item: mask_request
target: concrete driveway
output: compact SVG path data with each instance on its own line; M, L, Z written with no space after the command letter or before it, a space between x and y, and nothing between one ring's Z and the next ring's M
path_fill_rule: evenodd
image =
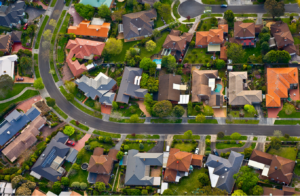
M40 16L41 14L42 16L45 12L45 10L40 10L35 8L29 7L27 7L25 12L27 12L29 16L28 20L31 21Z
M165 150L163 149L164 147L164 141L158 141L156 145L151 149L147 152L152 153L161 153Z

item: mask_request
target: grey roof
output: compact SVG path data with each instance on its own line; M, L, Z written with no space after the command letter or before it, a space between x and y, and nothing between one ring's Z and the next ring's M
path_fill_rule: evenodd
M150 9L152 10L138 12L129 14L123 15L123 29L124 39L128 39L132 38L137 37L148 35L148 36L152 35L153 27L154 27L154 23L152 19L157 17L157 13L155 9Z
M69 147L58 141L64 141L67 136L66 135L61 133L62 132L58 132L58 134L52 139L36 162L31 169L31 170L45 178L49 180L54 182L58 180L58 178L62 176L62 173L58 172L57 170L52 168L51 165L53 161L56 157L64 158L68 157L69 153L71 152Z
M241 154L233 151L232 150L228 159L227 159L211 154L209 156L206 163L207 166L210 167L214 168L214 174L219 176L218 181L215 187L228 191L226 192L231 193L234 185L235 181L233 177L234 174L238 173L243 161L244 155Z
M79 79L78 78L75 82L78 86L78 88L86 94L84 95L93 99L96 99L96 97L99 97L99 101L100 103L104 103L107 105L111 105L113 100L114 100L115 94L115 93L108 92L116 85L116 81L100 72L98 76L94 79L88 77L84 75Z
M75 162L77 157L78 151L72 148L71 147L68 155L66 158L66 161L73 163Z
M145 171L147 166L162 166L163 164L163 153L141 153L140 154L138 150L130 150L128 151L127 166L125 180L125 185L140 185L142 186L153 185L154 177L146 176L145 175Z
M25 13L25 11L26 5L24 1L20 1L20 0L16 2L15 3L8 6L1 6L0 9L0 26L3 26L10 27L10 25L14 24L18 24L21 19L22 21L24 17L23 13Z
M69 138L68 136L61 132L58 132L56 136L55 135L54 140L56 140L58 142L65 144Z
M15 110L8 115L0 126L0 145L3 145L18 132L27 125L30 121L35 119L40 113L36 108L32 107L25 115L23 112L19 112L16 110Z
M11 37L12 41L17 42L21 42L22 31L14 31L12 32L11 33Z
M88 179L87 179L89 183L93 184L96 183L97 178L98 174L96 173L89 172L88 175Z
M117 102L128 103L130 97L144 98L145 94L149 92L148 91L147 89L141 89L139 83L137 84L135 84L135 80L137 76L141 76L142 74L142 69L138 68L129 67L125 67L124 73L123 74L121 83L116 100Z

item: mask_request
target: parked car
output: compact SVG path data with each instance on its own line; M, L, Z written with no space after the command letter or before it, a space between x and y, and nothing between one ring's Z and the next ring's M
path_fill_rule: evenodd
M73 146L75 145L75 142L71 140L69 140L68 139L67 144Z
M24 78L17 78L16 81L24 81Z
M195 154L198 154L199 152L199 148L196 148L195 150Z
M227 4L223 4L222 3L221 8L227 8Z
M25 23L24 27L23 28L25 31L28 27L28 23Z
M216 156L219 156L218 152L217 152L215 148L213 151Z

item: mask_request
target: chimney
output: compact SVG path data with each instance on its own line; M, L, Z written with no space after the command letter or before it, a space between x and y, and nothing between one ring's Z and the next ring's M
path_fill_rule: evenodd
M275 166L275 170L277 170L277 166Z

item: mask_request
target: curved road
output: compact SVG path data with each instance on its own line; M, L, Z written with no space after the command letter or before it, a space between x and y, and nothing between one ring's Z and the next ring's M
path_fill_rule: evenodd
M226 8L221 8L220 5L211 5L201 4L197 2L194 0L188 0L179 5L178 11L181 16L185 17L189 16L192 18L202 14L205 9L206 5L212 7L212 13L223 13L227 10L231 10L235 13L266 13L265 9L263 4L257 5L243 5L239 6L237 5L235 6L233 5ZM291 12L299 13L299 9L298 4L286 4L285 7L285 12Z
M160 134L176 134L185 132L187 130L192 130L196 134L215 134L221 131L227 130L227 134L230 134L234 132L238 132L242 134L265 135L272 135L274 130L280 130L284 133L294 136L300 135L300 133L297 126L269 126L247 125L224 125L196 124L124 124L109 122L105 122L100 119L91 116L85 113L78 109L66 100L64 96L60 92L54 81L52 75L48 72L50 71L49 58L43 58L40 54L39 57L39 64L40 74L43 80L45 87L48 92L50 96L56 100L56 104L69 116L76 120L93 128L100 130L117 133L137 133ZM55 10L59 10L61 12L64 6L63 1L58 1L54 9ZM59 14L57 15L52 15L49 20L52 19L58 20ZM47 50L40 47L39 52L41 54ZM47 24L45 30L50 28L49 24ZM42 37L41 41L42 43L43 39Z

